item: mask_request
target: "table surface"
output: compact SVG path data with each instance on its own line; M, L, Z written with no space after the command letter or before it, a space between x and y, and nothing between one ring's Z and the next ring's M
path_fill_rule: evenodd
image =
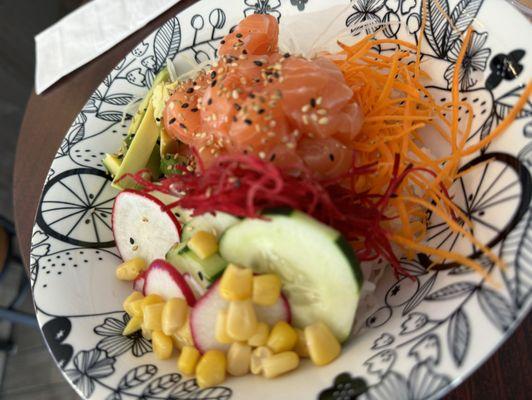
M40 96L32 94L28 102L18 142L14 172L14 189L15 220L22 256L27 268L29 259L29 248L33 223L43 183L58 146L75 117L90 95L113 67L139 42L159 25L178 12L192 4L195 0L184 0L150 23L95 60L66 77ZM532 325L532 317L529 315L508 341L476 372L445 398L450 399L525 399L532 388L532 384L528 374L532 359L526 332L530 332Z

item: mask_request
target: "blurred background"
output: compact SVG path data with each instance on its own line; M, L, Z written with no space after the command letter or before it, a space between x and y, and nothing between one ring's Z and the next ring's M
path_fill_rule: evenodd
M55 365L44 344L33 315L33 305L26 278L18 255L18 251L12 229L13 214L12 193L11 189L14 158L19 129L29 95L33 89L34 75L34 36L80 5L83 0L0 0L0 216L0 400L61 400L80 399L63 378ZM31 370L31 378L27 373Z

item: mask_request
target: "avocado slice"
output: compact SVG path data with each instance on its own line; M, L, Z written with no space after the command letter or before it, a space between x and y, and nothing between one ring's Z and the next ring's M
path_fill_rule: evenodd
M102 162L104 166L112 177L116 176L117 173L120 167L122 161L118 156L111 154L107 153L103 159Z
M156 124L153 112L153 105L149 103L143 120L133 138L113 181L113 186L119 190L129 187L132 183L127 180L117 181L123 176L128 173L135 173L140 170L147 167L156 146L159 135L159 128ZM159 165L159 161L152 160L153 165ZM156 152L159 153L159 148Z
M152 101L153 94L155 89L161 83L166 82L170 79L169 73L167 68L165 67L157 74L155 78L152 86L149 90L147 94L142 101L135 115L134 115L128 131L128 136L134 135L140 127L148 108L148 106Z

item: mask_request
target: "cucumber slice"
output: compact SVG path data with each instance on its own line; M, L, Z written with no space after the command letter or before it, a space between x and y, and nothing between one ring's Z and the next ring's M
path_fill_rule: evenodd
M217 253L205 259L201 259L190 249L188 247L186 241L175 245L166 253L166 261L170 263L183 274L187 273L203 288L208 288L221 274L227 266L227 262Z
M321 223L301 212L281 210L267 215L270 220L248 219L228 229L223 235L220 242L220 252L223 258L229 262L252 268L257 273L273 272L279 275L283 282L283 291L286 295L291 306L293 322L301 328L320 320L328 325L338 339L343 342L349 337L352 327L359 298L359 293L362 282L362 275L354 252L339 232Z
M201 230L211 233L218 238L223 234L223 232L240 221L240 219L230 214L219 212L212 214L208 213L194 217L183 227L183 241L186 241L192 237L194 233Z

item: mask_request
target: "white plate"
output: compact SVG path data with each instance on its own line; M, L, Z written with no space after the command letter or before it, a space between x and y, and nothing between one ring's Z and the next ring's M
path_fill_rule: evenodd
M281 19L291 14L303 19L307 13L347 2L308 0L233 0L229 1L205 0L188 7L146 38L114 68L86 103L62 142L46 180L32 239L31 256L31 279L39 323L52 353L63 373L84 399L142 399L242 399L349 398L361 393L361 399L421 399L439 397L458 384L500 346L530 309L532 282L532 214L529 207L531 191L529 170L532 166L532 110L530 102L504 136L475 157L474 163L493 156L496 160L455 184L454 192L476 222L476 235L491 242L510 266L502 273L487 262L486 267L500 284L492 287L478 275L461 266L439 272L428 272L423 268L424 258L404 265L415 278L396 281L391 273L384 278L377 292L374 307L364 318L364 329L345 346L342 356L328 367L315 368L305 363L297 372L275 380L250 377L227 380L222 388L199 390L192 379L177 374L175 360L160 362L153 357L150 343L137 334L125 338L120 334L127 319L120 306L131 287L114 279L114 268L120 261L112 241L110 211L116 191L111 188L101 163L102 154L117 149L130 123L120 124L123 110L133 97L143 96L166 59L182 53L199 62L212 57L220 39L244 16L254 12L267 13ZM469 97L475 108L474 142L508 112L531 73L530 38L532 34L529 22L504 1L463 0L449 2L449 16L462 32L473 22L473 43L466 56L463 95ZM354 23L364 21L401 21L383 32L415 42L420 20L420 0L355 0L336 21L337 26L361 37L365 33L351 30ZM422 56L438 87L433 89L437 99L449 97L448 82L458 52L449 42L447 21L432 15ZM449 234L435 227L432 242L436 246ZM454 242L452 235L441 246ZM447 0L438 1L447 9Z

